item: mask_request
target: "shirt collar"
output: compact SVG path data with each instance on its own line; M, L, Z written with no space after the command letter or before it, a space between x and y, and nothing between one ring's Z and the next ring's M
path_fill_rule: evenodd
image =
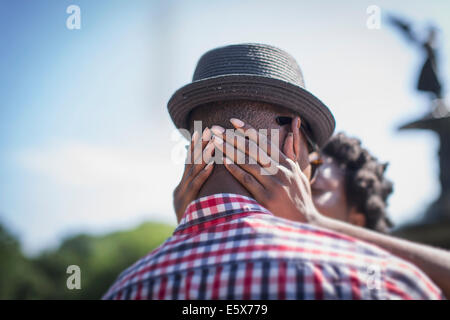
M202 197L191 202L188 206L174 234L193 232L218 223L239 217L257 213L261 213L273 215L272 213L262 206L254 199L246 196L230 193L219 193L213 195Z

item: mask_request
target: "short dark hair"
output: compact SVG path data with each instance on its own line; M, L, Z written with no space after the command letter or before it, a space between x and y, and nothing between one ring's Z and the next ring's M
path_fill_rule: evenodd
M193 131L193 120L201 120L203 123L203 127L214 125L214 124L219 125L225 128L233 128L228 120L234 117L250 123L257 129L262 128L268 125L269 121L273 121L272 116L273 112L278 111L289 111L286 108L276 105L268 103L248 100L224 100L200 105L191 111L188 117L188 122L190 131ZM296 113L292 112L293 116Z
M384 176L388 163L380 163L375 157L370 154L368 150L362 147L359 139L346 136L344 133L338 133L332 137L323 149L324 154L333 158L343 169L345 173L346 189L347 200L351 206L355 206L357 210L365 215L367 228L381 232L387 232L393 225L388 217L386 211L388 198L393 191L393 183Z

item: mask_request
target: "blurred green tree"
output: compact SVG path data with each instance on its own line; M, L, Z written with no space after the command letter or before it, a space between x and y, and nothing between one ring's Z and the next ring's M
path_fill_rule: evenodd
M157 247L172 234L174 227L169 225L147 222L132 230L116 232L100 236L81 234L65 239L57 249L46 251L34 258L28 258L23 255L17 238L0 225L0 299L99 299L123 270ZM71 265L78 265L81 270L81 290L69 290L66 285L67 278L71 275L66 273L67 267Z

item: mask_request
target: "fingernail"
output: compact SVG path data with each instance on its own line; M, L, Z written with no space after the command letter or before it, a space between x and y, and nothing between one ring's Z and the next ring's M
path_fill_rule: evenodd
M231 118L230 121L234 126L240 128L244 126L245 124L244 122L240 120L235 118Z
M202 137L203 141L207 141L210 140L211 136L211 132L207 126L203 132L203 133Z
M197 141L199 135L198 131L194 131L193 136L192 134L192 138L191 140L193 143Z
M205 171L209 169L214 163L214 161L209 162L207 165L206 165L204 169Z
M225 131L225 129L220 126L214 125L211 127L211 131L216 134L220 135L224 133Z
M300 128L301 123L299 118L297 118L297 128Z

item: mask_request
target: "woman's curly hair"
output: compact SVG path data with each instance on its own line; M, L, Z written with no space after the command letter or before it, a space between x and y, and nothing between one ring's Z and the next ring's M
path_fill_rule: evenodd
M387 199L393 191L393 184L384 175L386 169L388 164L378 162L377 158L373 157L366 149L362 147L359 139L349 137L342 133L338 133L332 137L322 151L326 155L332 157L343 169L345 173L347 202L365 215L367 228L381 232L388 232L389 228L393 226L386 213L387 205Z

